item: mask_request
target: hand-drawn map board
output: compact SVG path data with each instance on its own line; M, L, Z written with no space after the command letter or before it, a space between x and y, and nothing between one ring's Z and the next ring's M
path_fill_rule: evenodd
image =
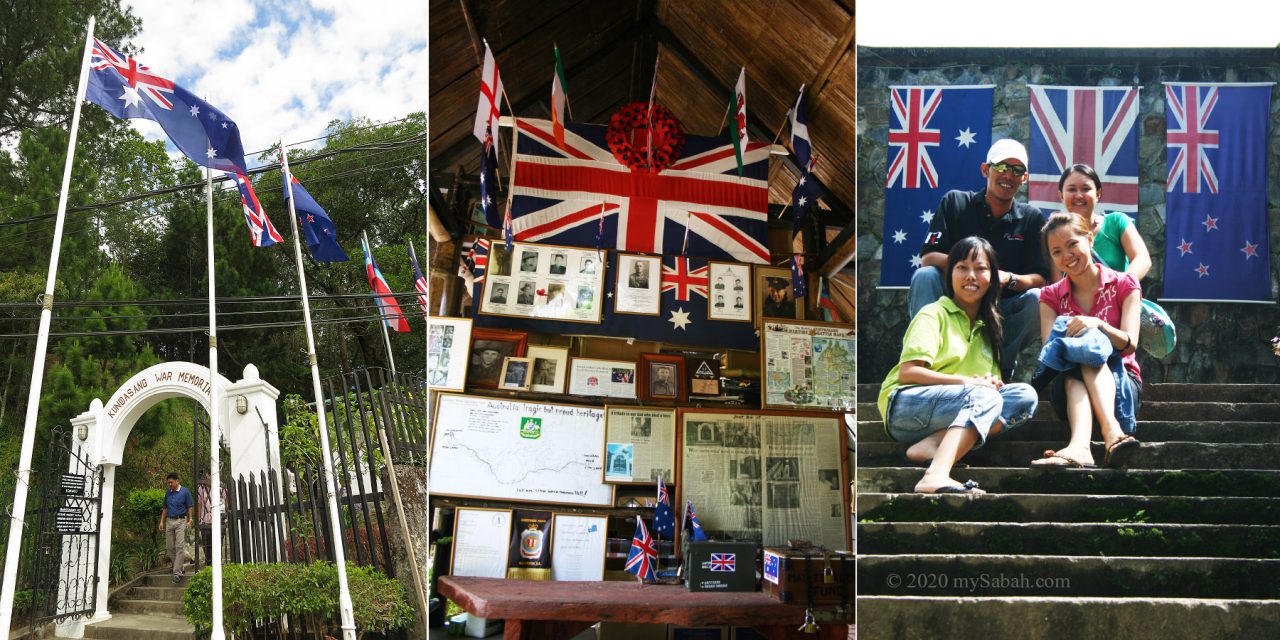
M593 506L613 506L613 486L602 482L603 463L600 445L605 436L604 409L597 407L541 403L453 394L439 394L433 424L432 453L430 473L432 494Z

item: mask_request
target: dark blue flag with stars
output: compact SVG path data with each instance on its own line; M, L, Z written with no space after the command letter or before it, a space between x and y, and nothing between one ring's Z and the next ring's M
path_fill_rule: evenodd
M704 529L698 520L691 501L687 501L687 511L689 523L691 531L691 540L696 541L704 541L708 539Z
M103 108L116 117L125 119L140 118L157 122L177 148L188 158L202 166L233 173L243 174L247 172L242 143L237 125L223 113L172 81L154 72L134 59L95 39L92 51L85 99Z
M801 233L808 211L821 195L821 190L811 173L806 171L799 179L793 191L792 207L793 211L793 239ZM790 261L794 294L798 298L806 295L807 288L803 265L803 256L793 255Z
M1259 85L1203 84L1169 84L1164 87L1167 131L1166 251L1162 300L1272 301L1267 193L1268 125L1272 84Z
M668 490L660 476L657 487L657 496L653 520L654 531L659 539L666 537L670 539L674 539L675 528L674 515Z
M934 214L943 195L953 189L978 190L984 185L980 170L991 142L993 86L969 87L912 86L889 88L890 125L888 134L887 165L880 288L906 288L916 268L922 265L920 252Z
M497 199L499 186L496 174L497 161L496 150L492 136L487 134L482 149L479 174L481 203L487 225L496 228L505 228L504 220L498 215Z
M294 175L286 175L284 180L292 182L291 188L287 181L283 188L287 207L291 192L294 200L294 209L307 246L313 258L319 262L332 262L349 261L348 256L336 240L336 227L326 212L303 187Z

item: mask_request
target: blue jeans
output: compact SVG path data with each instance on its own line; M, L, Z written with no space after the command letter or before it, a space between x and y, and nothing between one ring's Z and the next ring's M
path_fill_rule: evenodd
M1038 338L1039 326L1039 288L1033 288L1020 293L1004 296L998 305L1003 321L1003 345L1001 351L1002 379L1010 380L1016 367L1018 355L1033 339ZM920 267L913 274L908 295L909 314L912 319L924 305L934 302L944 295L943 272L935 267Z
M998 390L990 387L973 385L926 385L903 387L895 390L889 398L885 421L888 434L898 442L912 444L940 430L955 426L973 426L980 438L973 448L982 447L997 420L1003 423L1003 430L1012 429L1031 418L1039 401L1037 393L1028 383L1009 383Z

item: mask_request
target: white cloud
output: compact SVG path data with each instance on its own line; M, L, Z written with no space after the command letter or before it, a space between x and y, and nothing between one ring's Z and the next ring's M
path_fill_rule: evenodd
M231 0L215 5L157 0L129 0L144 26L135 44L143 49L142 62L211 102L239 123L245 148L249 153L264 149L283 137L287 143L319 137L329 121L361 116L384 121L427 108L427 5L421 0L380 0L367 3L342 0L278 3L261 0ZM148 138L163 138L157 126L137 126Z

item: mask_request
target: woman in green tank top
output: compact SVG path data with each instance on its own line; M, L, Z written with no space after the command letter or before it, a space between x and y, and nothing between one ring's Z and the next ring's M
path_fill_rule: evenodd
M1139 281L1147 274L1151 266L1150 254L1136 226L1127 214L1120 212L1107 213L1096 211L1097 203L1102 191L1101 179L1093 168L1085 164L1075 164L1064 171L1059 181L1059 196L1066 210L1080 217L1087 223L1094 233L1094 251L1102 263L1115 271L1130 273Z

